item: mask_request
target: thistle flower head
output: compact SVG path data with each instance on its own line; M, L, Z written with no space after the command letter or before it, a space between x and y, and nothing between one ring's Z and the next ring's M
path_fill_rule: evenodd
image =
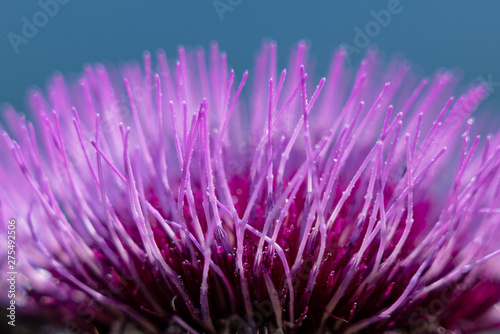
M292 53L288 69L278 73L276 43L265 43L258 56L252 80L228 70L226 56L213 44L207 62L203 49L188 51L179 47L177 62L168 62L164 53L159 51L155 68L148 52L142 65L131 63L117 69L88 65L78 80L66 82L62 75L55 75L45 94L38 90L30 93L31 122L8 107L3 116L8 127L0 144L0 215L3 227L13 218L17 227L18 309L70 332L119 332L136 330L155 333L293 333L472 332L500 325L499 315L493 306L500 301L500 277L497 269L500 231L500 143L498 137L475 137L470 115L488 92L484 85L473 86L459 98L448 98L458 84L452 72L440 72L432 78L418 79L406 62L396 59L385 66L377 52L371 49L354 74L344 65L346 51L340 48L334 55L328 76L316 82L307 71L307 46L302 42Z

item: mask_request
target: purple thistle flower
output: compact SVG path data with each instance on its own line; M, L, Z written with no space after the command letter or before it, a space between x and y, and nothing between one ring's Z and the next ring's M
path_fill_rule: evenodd
M344 65L346 50L336 51L327 78L315 83L306 73L307 47L302 42L292 54L288 69L278 74L276 44L267 42L258 56L252 89L245 88L247 72L239 80L227 67L226 55L212 44L207 67L203 50L179 50L179 60L170 67L164 53L160 51L155 75L149 53L144 54L144 67L133 62L118 69L87 65L78 80L67 83L61 75L53 77L46 94L36 90L28 97L33 114L29 123L9 106L3 115L9 131L0 142L0 217L4 228L10 220L16 220L17 311L70 333L97 332L208 333L470 333L500 327L500 314L494 307L500 300L499 246L500 228L500 139L489 135L485 141L474 135L470 115L487 93L485 85L474 86L458 99L448 98L458 83L451 72L440 72L431 79L417 79L407 63L394 58L386 68L375 51L370 50L354 76ZM4 260L2 274L9 271ZM7 233L1 240L4 249Z

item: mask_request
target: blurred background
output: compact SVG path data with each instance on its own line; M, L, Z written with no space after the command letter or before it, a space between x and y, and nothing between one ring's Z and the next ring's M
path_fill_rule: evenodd
M115 63L141 58L144 50L155 51L162 47L173 59L179 44L208 47L211 40L218 40L221 49L227 51L229 63L239 75L246 69L252 69L254 57L264 38L271 38L278 42L280 68L285 67L289 49L302 39L310 42L316 63L316 76L325 75L334 48L341 44L349 46L351 63L358 64L368 44L375 44L389 56L400 52L430 75L440 68L461 69L466 83L475 80L490 82L491 91L488 103L499 105L500 93L500 0L471 1L467 0L402 0L272 1L238 0L180 1L158 0L143 1L133 0L108 1L48 0L35 1L0 0L0 103L9 102L21 111L26 111L25 102L26 91L32 85L42 86L55 70L65 73L80 72L84 63L107 61Z

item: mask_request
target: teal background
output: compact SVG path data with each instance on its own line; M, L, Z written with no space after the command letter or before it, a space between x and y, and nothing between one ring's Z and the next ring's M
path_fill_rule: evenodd
M221 22L212 1L136 0L64 0L68 4L60 5L59 12L46 23L28 43L19 45L19 52L15 53L7 35L11 32L20 35L24 17L31 21L41 7L37 1L0 0L0 102L9 102L21 111L25 111L25 94L30 85L44 86L46 81L55 70L79 73L84 63L102 61L116 62L140 59L143 51L164 48L172 59L179 44L207 47L212 40L217 40L222 50L227 51L230 65L239 73L253 67L253 59L264 37L278 41L280 67L284 66L291 47L303 38L310 41L315 59L317 75L325 75L333 49L343 42L354 45L355 27L364 30L366 24L374 19L370 11L378 11L387 8L389 0L363 1L348 0L328 1L305 1L221 0L224 4L233 3L232 11L226 11ZM440 68L462 68L465 82L481 77L500 82L500 1L492 0L472 1L468 0L400 0L401 12L391 17L391 22L370 40L388 55L400 52L430 75ZM496 105L500 100L500 83L488 100ZM354 64L360 63L361 55L351 57Z

